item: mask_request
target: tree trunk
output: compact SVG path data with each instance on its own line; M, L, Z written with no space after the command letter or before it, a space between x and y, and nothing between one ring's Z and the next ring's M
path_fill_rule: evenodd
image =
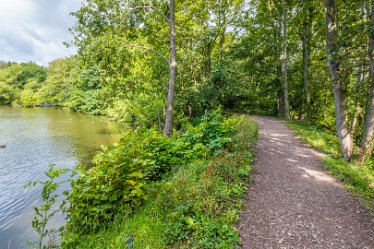
M217 37L219 37L218 59L218 62L221 62L223 56L224 50L225 37L226 31L227 19L226 15L227 15L226 11L227 4L226 0L219 0L219 5L218 18L217 16L218 21L218 25L219 31L218 29Z
M158 125L160 133L162 133L163 129L162 128L162 124L161 111L158 111L157 115L158 121Z
M282 75L281 74L281 66L279 62L279 58L278 41L278 33L277 33L279 29L278 24L277 26L275 22L274 24L274 62L276 63L275 67L276 71L276 77L275 81L277 89L277 100L278 107L277 105L277 110L279 110L279 114L281 115L281 113L284 107L282 90L282 84L281 79Z
M171 55L170 70L170 74L168 94L167 101L166 114L164 130L165 135L170 137L172 135L173 123L173 107L175 92L175 86L177 70L176 42L175 21L175 5L174 0L170 0L170 18L169 22L170 30L170 49Z
M211 72L211 64L212 58L211 60L212 54L212 46L213 42L209 41L207 45L207 52L206 56L207 60L206 71L205 75L206 79L209 79Z
M223 11L222 12L222 16L223 20L222 21L222 30L220 35L220 39L219 54L219 61L221 61L223 56L224 50L225 37L226 31L226 14L224 9L222 6Z
M310 56L310 41L312 36L311 27L313 19L313 8L311 4L310 0L306 0L304 4L305 4L305 8L303 9L307 11L304 19L303 30L303 36L302 47L303 51L302 70L302 102L301 106L300 119L308 120L309 118L308 112L310 104L309 93L309 80Z
M370 84L368 96L368 102L367 109L365 117L365 127L362 140L363 157L362 160L364 160L372 155L374 146L373 134L374 126L374 4L372 4L371 9L370 19L369 34L369 45L368 49L369 67Z
M347 160L351 158L353 150L353 143L351 135L349 128L347 107L346 94L346 88L344 80L340 74L340 67L339 48L337 43L338 39L338 26L336 0L324 0L324 3L326 11L326 44L327 62L330 72L333 84L333 89L335 108L335 116L337 132L341 149L343 155Z
M283 90L282 88L283 93L282 98L283 96L283 108L281 112L283 118L288 119L290 118L289 111L288 91L287 74L287 43L286 22L286 11L285 0L282 0L282 17L281 28L283 41L282 50L282 70Z
M357 124L361 111L361 104L360 97L358 96L360 91L361 85L364 79L364 74L363 70L364 70L363 66L360 66L359 70L358 68L358 75L357 82L354 88L353 92L355 96L354 101L355 105L356 105L352 120L351 127L351 135L353 139L354 137L354 136Z

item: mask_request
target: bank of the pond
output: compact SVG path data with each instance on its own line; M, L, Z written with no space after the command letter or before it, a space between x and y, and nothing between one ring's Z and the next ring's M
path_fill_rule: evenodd
M75 113L63 109L47 108L28 108L0 106L0 144L6 144L5 148L0 148L0 248L18 249L25 248L19 244L31 240L37 240L38 236L31 226L34 215L33 206L40 204L40 188L32 189L25 189L24 186L29 180L36 181L45 179L45 172L50 164L56 164L57 167L72 168L80 162L89 163L96 152L101 149L101 145L110 145L119 140L120 134L120 127L116 123L108 122L106 118ZM64 218L58 216L50 224L56 226L64 224ZM67 184L62 188L70 188Z
M323 166L328 172L340 180L347 189L361 198L366 207L374 214L374 160L372 159L367 160L363 165L357 162L355 158L348 163L341 155L339 147L339 142L337 138L333 133L318 127L294 122L288 122L289 126L300 136L300 138L315 148L325 153L327 155L323 160Z
M96 169L91 171L77 183L80 188L84 186L85 193L72 193L73 206L78 205L70 211L70 215L73 219L68 225L63 248L126 248L126 244L132 243L134 248L144 249L197 247L202 248L236 248L240 240L238 231L235 226L243 205L243 195L246 190L254 154L254 147L257 136L257 126L254 120L246 116L238 116L225 119L215 115L202 118L197 126L187 128L185 132L171 139L163 138L152 132L147 134L143 143L136 141L138 134L126 135L121 141L119 145L96 157L97 163ZM82 232L78 219L83 211L90 221L90 211L80 210L85 207L73 203L83 197L92 205L85 208L99 214L91 220L90 229ZM134 171L108 175L107 166L115 167L117 172L122 172L121 164L125 164ZM99 196L111 187L111 192L106 194L109 199L98 205L101 199L91 202L92 194ZM118 177L130 185L120 186L126 194L116 193L115 184ZM110 211L116 212L116 216L108 217ZM103 208L107 208L104 216L100 217ZM127 199L130 195L140 203ZM138 162L145 164L145 168L138 165ZM94 177L99 180L93 185ZM151 153L158 153L154 159ZM108 160L107 155L115 157ZM112 204L117 204L117 206L108 207ZM142 145L134 145L135 141ZM138 151L133 156L134 150ZM140 179L146 175L145 179ZM161 171L160 166L164 167Z

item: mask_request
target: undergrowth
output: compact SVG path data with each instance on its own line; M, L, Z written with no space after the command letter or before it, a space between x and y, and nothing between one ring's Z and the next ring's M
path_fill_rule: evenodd
M243 195L247 188L247 183L254 154L253 150L257 135L257 126L254 120L245 116L223 117L219 111L204 116L193 125L188 125L172 138L167 138L153 130L130 132L116 145L106 149L94 158L95 167L89 170L80 167L80 175L73 183L73 190L68 198L71 205L67 214L69 219L61 245L65 248L127 248L128 241L133 239L133 248L147 249L145 248L236 248L240 241L239 233L235 227L240 211L243 206Z
M361 197L366 207L374 214L374 161L373 157L361 165L354 159L348 162L340 155L339 144L337 137L333 134L320 128L313 126L290 122L289 124L292 129L299 135L301 139L305 141L315 148L323 152L327 155L323 160L323 166L328 172L340 180L347 189Z

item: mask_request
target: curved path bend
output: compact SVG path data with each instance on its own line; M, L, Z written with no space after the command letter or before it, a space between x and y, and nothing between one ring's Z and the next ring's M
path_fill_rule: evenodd
M241 248L250 249L254 248L265 249L269 248L290 249L312 249L316 248L327 249L342 249L346 248L363 249L374 249L374 224L369 213L354 196L344 189L341 183L330 176L321 168L321 159L324 155L312 149L299 140L295 134L281 121L265 117L255 117L259 125L259 138L256 148L256 157L254 165L256 172L253 177L253 183L245 198L246 207L239 222L239 226L242 242Z

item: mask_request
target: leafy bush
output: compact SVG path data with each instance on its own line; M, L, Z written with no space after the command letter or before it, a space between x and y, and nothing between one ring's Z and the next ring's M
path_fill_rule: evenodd
M104 98L101 95L101 94L100 90L88 90L84 91L79 89L74 89L71 94L71 98L69 103L68 104L69 109L73 111L95 115L100 115L105 113L105 109L107 108L107 104L101 100Z
M145 130L140 129L127 132L117 145L104 149L93 158L94 167L86 170L83 166L79 167L79 176L72 183L72 191L68 198L70 205L68 212L69 221L66 227L71 241L83 234L90 234L108 226L118 215L125 215L132 212L146 201L148 197L147 189L150 184L166 178L173 169L185 165L198 158L204 159L209 155L219 154L224 149L229 149L232 145L230 134L236 129L233 125L235 119L225 119L219 111L208 114L198 121L196 126L189 125L184 132L177 133L171 138L166 137L158 131L153 129Z
M108 109L108 116L112 119L117 120L123 123L130 123L136 127L142 126L147 127L152 127L157 121L158 112L162 112L164 105L164 99L159 96L143 92L135 94L128 93L126 97L122 99L114 101L113 107Z
M62 201L58 206L57 203L58 203L57 199L59 195L56 193L57 189L66 181L58 181L59 177L64 174L67 173L68 169L55 168L55 165L50 165L48 170L45 173L47 180L43 181L31 181L25 186L26 188L35 187L37 184L42 186L41 196L43 203L38 207L34 206L34 219L32 222L32 226L39 235L39 241L30 241L26 243L26 244L35 249L40 249L59 248L57 241L59 232L64 228L49 228L48 226L50 221L61 209L62 213L65 209L66 201ZM63 194L65 194L69 191L64 191Z
M4 82L0 82L0 105L6 104L10 104L12 100L13 92L14 91L11 86L8 85Z
M243 206L242 200L249 177L250 166L253 160L253 150L257 133L257 127L254 120L246 117L232 117L225 120L219 112L208 113L193 126L186 125L184 132L171 139L162 141L175 142L188 144L183 150L191 150L191 145L198 146L192 154L188 153L187 159L176 167L171 167L167 173L159 180L147 181L143 189L146 201L142 208L133 209L133 213L125 212L119 213L112 223L106 223L107 228L100 227L97 234L66 234L64 242L67 248L126 248L126 241L130 236L134 238L134 248L142 249L147 248L161 249L168 248L236 248L239 242L239 234L235 226L240 210ZM223 137L229 138L230 142L223 142L222 148L211 151L209 147L210 142L208 138L222 139ZM216 127L212 131L206 127Z
M39 96L31 90L27 89L26 89L22 91L20 95L20 101L24 107L34 107L37 103L38 105L39 97Z
M239 211L242 207L242 197L246 190L250 167L253 159L253 147L256 141L257 127L252 120L248 119L231 118L225 122L234 124L238 130L238 134L234 137L233 146L230 150L224 150L217 156L205 161L194 162L182 168L167 182L163 186L158 188L163 190L159 195L154 205L166 209L165 236L167 236L166 240L171 248L236 248L240 240L238 232L234 223L238 221Z

